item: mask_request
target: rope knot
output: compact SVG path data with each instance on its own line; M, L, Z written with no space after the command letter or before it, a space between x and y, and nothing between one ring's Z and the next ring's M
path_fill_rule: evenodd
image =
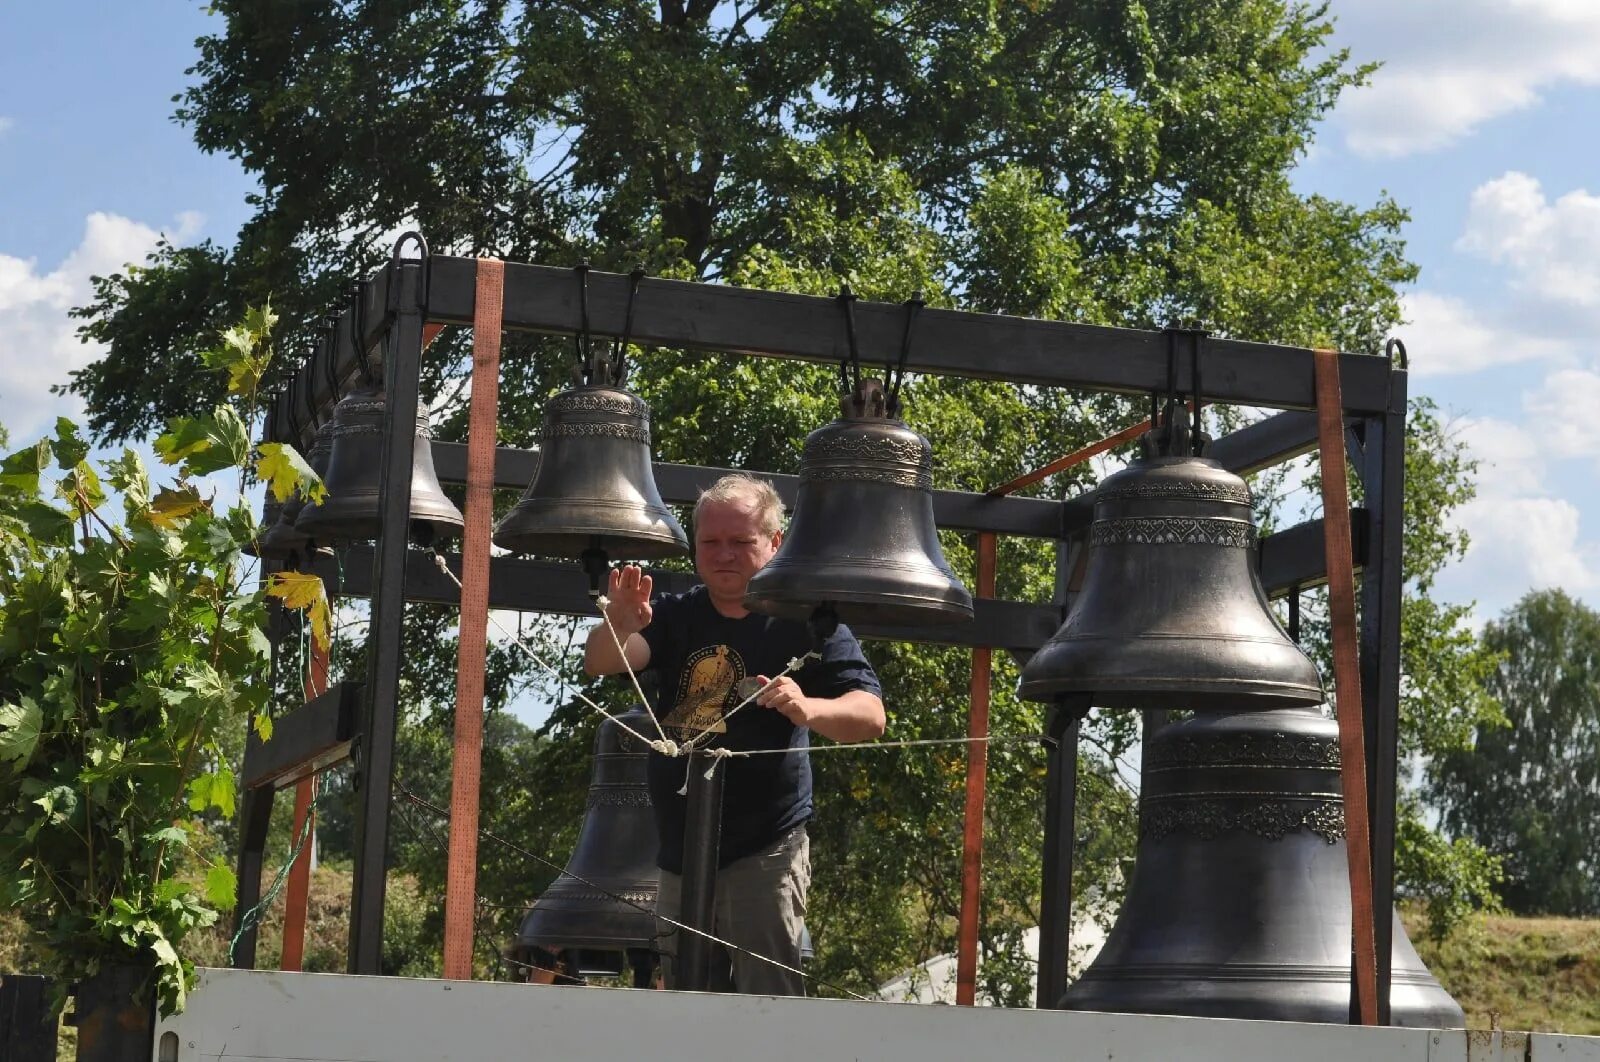
M653 750L671 759L682 755L680 748L674 740L663 738L650 740L649 747Z

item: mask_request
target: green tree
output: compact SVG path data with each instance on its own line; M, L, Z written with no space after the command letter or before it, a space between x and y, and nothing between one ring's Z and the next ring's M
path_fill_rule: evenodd
M144 267L98 279L82 332L108 352L70 381L103 438L119 438L205 398L192 376L199 334L230 307L270 290L306 329L352 278L388 257L377 235L413 225L451 252L624 268L641 261L657 274L824 294L847 278L862 297L897 300L923 289L932 304L1144 327L1191 319L1222 335L1373 350L1400 318L1395 288L1416 276L1399 239L1405 212L1388 198L1364 207L1294 193L1287 175L1341 91L1365 76L1328 42L1326 8L1281 0L979 3L864 0L599 0L578 4L222 0L177 113L203 149L237 157L261 182L234 246L160 247ZM959 876L959 752L818 754L818 971L838 984L868 988L952 943ZM659 458L794 472L800 439L833 411L829 370L686 351L639 353L632 381L653 406ZM1142 403L982 381L918 378L908 385L908 420L934 442L938 486L983 490L1132 420ZM993 748L983 943L999 954L1036 918L1042 753L1019 745ZM959 650L874 645L897 737L961 737L969 661ZM1131 845L1131 806L1108 764L1134 737L1126 715L1094 720L1095 751L1084 755L1082 882L1114 892L1115 858ZM572 702L568 679L528 674L529 690L558 706L545 733L566 758L528 775L531 807L582 791L593 716ZM506 356L501 438L531 440L544 398L562 384L569 345L523 336ZM1000 544L1000 597L1048 600L1054 563L1047 545L1006 540ZM413 695L446 706L453 639L447 626L407 659ZM1040 709L1011 695L1016 671L1003 659L995 676L994 732L1039 733ZM449 388L465 373L464 337L443 338L424 386ZM1033 489L1050 497L1091 483L1083 467ZM1024 999L1026 985L994 963L997 998ZM947 534L946 555L970 577L973 544ZM437 433L459 439L465 416L453 405ZM1438 523L1461 470L1437 468L1446 479ZM590 683L590 694L625 704L618 687Z
M193 966L177 949L191 932L210 925L234 903L235 880L219 836L236 803L235 755L246 724L270 738L264 622L268 589L246 585L242 554L258 532L252 513L242 501L225 508L202 493L204 475L255 469L279 491L321 489L292 451L276 446L254 460L248 424L260 376L271 357L272 312L260 308L204 353L205 364L226 371L229 401L206 416L175 418L153 446L176 477L159 489L134 451L95 464L75 424L60 417L53 435L0 461L0 836L0 906L19 909L46 970L68 981L94 975L105 962L150 966L163 1012L181 1009Z
M1432 763L1429 787L1449 832L1472 839L1503 860L1505 876L1502 894L1507 907L1520 914L1594 915L1600 912L1600 685L1600 614L1558 590L1532 591L1485 628L1484 643L1501 658L1487 685L1504 707L1505 725L1478 725L1470 744Z

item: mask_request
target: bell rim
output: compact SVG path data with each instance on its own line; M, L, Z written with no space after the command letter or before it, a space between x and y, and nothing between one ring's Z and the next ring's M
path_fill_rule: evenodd
M745 607L752 611L782 619L803 621L824 604L832 606L845 624L939 626L952 626L973 620L974 610L971 598L940 601L916 597L856 591L847 592L821 599L784 597L775 592L764 594L747 592L743 600ZM895 621L872 616L873 611L885 612L914 613L915 618Z

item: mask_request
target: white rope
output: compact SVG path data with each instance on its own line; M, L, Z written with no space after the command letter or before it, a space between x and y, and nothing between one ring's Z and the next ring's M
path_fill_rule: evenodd
M793 747L749 750L710 750L723 752L727 757L743 757L763 755L778 755L796 751L812 752L842 750L866 751L884 749L964 744L1055 743L1048 735L992 735L994 736L938 739L913 739L905 740L830 744L799 749Z
M641 703L644 707L661 740L666 741L665 732L639 682L636 674L627 659L625 646L616 631L609 615L608 608L610 601L605 595L600 595L595 599L603 621L611 637L630 680Z
M574 688L573 693L581 702L602 716L613 721L622 729L648 747L668 757L683 756L683 750L674 742L667 738L650 739L639 733L588 697L580 690ZM535 663L557 679L564 677L560 670L545 660L516 634L501 624L491 611L488 615L488 621L498 630L526 653ZM460 589L462 584L448 566L443 556L435 551L433 555L436 566L444 574Z

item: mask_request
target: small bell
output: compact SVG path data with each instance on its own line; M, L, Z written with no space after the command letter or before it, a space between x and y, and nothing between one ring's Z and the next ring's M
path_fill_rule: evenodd
M349 392L336 406L328 427L331 443L324 480L328 492L321 505L306 504L296 521L295 528L321 543L371 540L378 535L381 507L379 487L386 405L382 387L375 385ZM427 412L419 407L416 423L411 491L410 526L413 535L423 542L459 533L464 523L461 513L444 493L433 466Z
M540 434L540 457L536 474L517 505L497 524L493 543L512 552L576 558L598 551L618 558L655 559L688 553L688 538L660 495L653 476L649 408L642 398L616 385L593 383L563 390L547 402ZM597 346L592 379L605 379L602 368L611 361Z
M803 446L797 499L791 526L775 556L751 578L743 603L753 611L802 621L830 608L843 622L893 626L946 625L972 619L973 599L947 564L939 544L932 506L932 448L926 439L886 411L887 401L881 381L865 379L856 393L842 397L840 418L810 433Z
M656 934L654 913L661 874L656 864L657 834L647 780L648 748L614 719L606 719L598 730L585 816L573 853L561 875L544 891L523 920L512 953L564 953L567 969L578 976L618 976L630 965L638 970L643 954L654 950ZM649 733L650 717L644 707L636 706L618 718L637 734Z
M1318 705L1325 699L1316 666L1279 626L1260 583L1249 490L1244 481L1212 460L1189 453L1190 437L1180 418L1159 451L1108 477L1097 490L1082 587L1062 627L1024 666L1018 692L1026 699L1048 701L1067 694L1092 695L1092 704L1105 708L1195 709Z

